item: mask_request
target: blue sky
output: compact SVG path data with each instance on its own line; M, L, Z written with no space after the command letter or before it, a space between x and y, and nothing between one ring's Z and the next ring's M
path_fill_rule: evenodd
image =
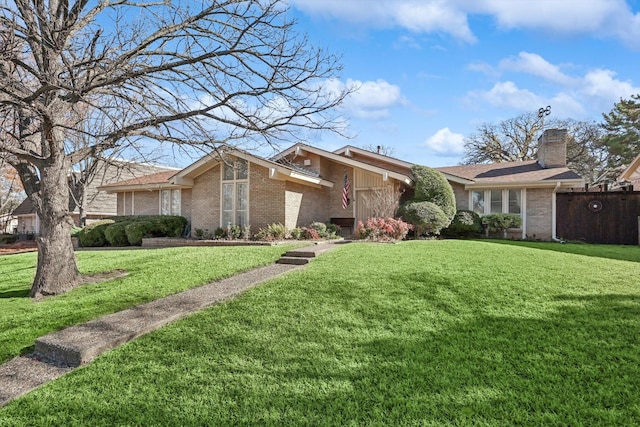
M600 121L604 112L609 112L616 101L640 92L640 0L393 0L289 0L292 16L298 20L298 31L308 33L311 43L342 55L343 71L338 85L358 85L359 90L347 100L341 111L349 118L350 130L356 139L346 140L334 134L325 134L310 143L331 150L347 145L384 145L393 148L394 157L433 167L458 164L461 160L463 140L482 123L492 123L551 105L554 118Z

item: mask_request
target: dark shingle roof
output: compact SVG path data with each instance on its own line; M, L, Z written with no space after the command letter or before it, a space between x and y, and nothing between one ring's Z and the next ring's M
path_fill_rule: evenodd
M490 164L483 164L443 167L435 168L441 172L478 183L494 184L503 183L535 182L540 181L579 180L582 178L576 173L567 167L551 168L543 168L536 160L531 161L509 162Z
M15 216L20 215L26 215L35 213L35 206L32 201L31 198L26 198L13 212L14 217Z

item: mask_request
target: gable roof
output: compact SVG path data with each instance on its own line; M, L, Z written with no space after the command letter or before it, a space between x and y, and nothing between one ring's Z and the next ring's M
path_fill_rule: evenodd
M584 185L582 178L576 173L567 167L549 168L544 168L535 160L529 161L507 162L491 164L477 164L434 168L438 171L469 181L466 187L497 186L553 186L560 182L566 186L580 186Z
M636 181L640 180L640 154L634 158L634 159L621 174L619 177L619 181Z
M31 198L27 197L22 203L15 208L12 214L13 216L34 214L36 211L35 206Z
M290 165L279 163L269 159L265 159L245 151L230 147L223 147L213 152L208 154L184 169L180 171L171 178L170 182L177 185L193 186L194 182L193 179L222 162L222 157L226 155L230 155L241 158L269 169L269 177L273 179L277 179L297 182L306 185L331 187L335 186L333 182L323 179L315 173Z
M410 186L413 182L412 178L404 174L399 173L392 170L377 166L357 160L352 159L348 157L308 145L302 143L298 143L283 151L271 159L276 162L284 160L284 158L299 151L307 151L329 159L337 163L358 168L381 175L391 177Z
M171 170L167 171L159 172L130 179L98 187L99 191L113 192L126 190L129 191L137 189L149 189L150 187L159 188L176 188L178 187L170 184L170 178L179 172L175 170Z

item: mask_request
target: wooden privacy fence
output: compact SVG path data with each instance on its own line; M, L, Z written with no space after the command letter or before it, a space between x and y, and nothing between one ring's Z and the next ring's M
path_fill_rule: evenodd
M640 192L572 192L572 193L557 193L557 236L565 240L582 241L589 243L620 244L635 245L639 244L639 238Z

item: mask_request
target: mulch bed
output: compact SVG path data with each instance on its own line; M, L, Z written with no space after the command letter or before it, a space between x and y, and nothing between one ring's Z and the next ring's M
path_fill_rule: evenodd
M7 255L21 253L37 251L37 245L35 241L25 241L23 242L18 242L11 244L4 244L0 245L0 255Z

